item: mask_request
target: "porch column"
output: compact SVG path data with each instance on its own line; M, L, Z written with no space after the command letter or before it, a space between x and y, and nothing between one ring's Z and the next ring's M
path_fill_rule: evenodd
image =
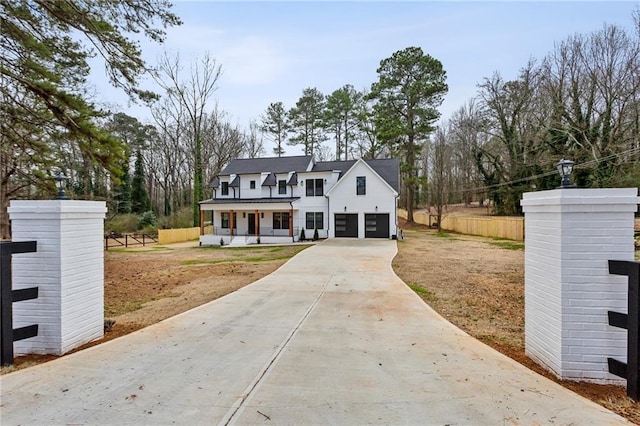
M233 232L234 226L234 211L232 210L230 210L230 236L234 236L234 230Z
M290 209L289 214L289 237L293 237L293 209Z
M255 213L255 229L256 235L260 236L259 225L259 212L256 208Z
M201 236L204 235L204 212L201 208L200 210L200 234Z

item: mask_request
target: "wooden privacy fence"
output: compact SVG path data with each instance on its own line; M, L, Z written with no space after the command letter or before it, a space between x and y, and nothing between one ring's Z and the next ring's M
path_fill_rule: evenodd
M442 229L449 231L465 234L507 239L519 241L524 241L524 217L502 217L498 216L484 217L471 217L444 215L442 222ZM434 215L431 216L431 224L429 221L429 214L425 212L414 212L414 222L429 226L435 222ZM399 209L397 214L401 217L406 219L407 215L406 210Z
M194 227L192 228L162 229L158 230L158 244L164 244L173 243L190 241L198 239L200 235L200 227ZM213 232L213 226L207 226L203 229L205 234L209 234Z

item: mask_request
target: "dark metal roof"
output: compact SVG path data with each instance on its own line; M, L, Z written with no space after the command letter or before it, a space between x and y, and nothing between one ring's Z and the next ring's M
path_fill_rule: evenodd
M333 161L317 162L313 167L312 171L330 171L339 170L343 173L345 172L355 164L356 160L348 160L346 161Z
M369 166L397 192L400 193L400 184L399 163L398 159L393 158L391 159L370 159L364 160ZM349 160L347 161L335 161L319 162L314 165L312 171L327 171L340 170L341 172L340 177L355 164L356 160Z
M202 201L198 204L238 204L261 203L261 204L268 203L288 203L299 200L301 197L282 197L278 198L243 198L239 199L237 198L211 199Z
M218 188L220 184L220 180L218 176L215 176L209 185L209 187L214 188Z
M298 185L298 179L297 174L295 171L291 176L287 183L287 185L291 186L295 186Z
M269 172L261 186L277 186L277 174L295 172L288 181L286 185L297 185L298 181L297 173L304 172L313 160L313 156L294 156L290 157L279 157L244 159L235 159L223 170L222 175L238 174L253 174ZM369 159L364 161L396 191L400 193L400 184L399 163L398 159ZM340 179L358 160L349 160L347 161L328 161L315 163L310 171L340 171ZM233 187L239 186L239 175L228 186ZM219 178L215 177L210 186L213 187L219 186Z
M240 185L240 176L238 175L236 175L232 182L229 183L229 187L238 188Z
M263 158L241 159L235 159L230 162L221 173L222 175L239 174L245 174L267 172L281 173L294 171L299 172L306 171L309 165L313 160L313 156L292 156L288 157L275 157Z
M365 162L375 170L396 192L400 193L400 177L399 160L395 158L389 159L375 159L365 160Z
M265 179L261 186L276 186L277 184L277 182L276 177L274 173L270 173Z

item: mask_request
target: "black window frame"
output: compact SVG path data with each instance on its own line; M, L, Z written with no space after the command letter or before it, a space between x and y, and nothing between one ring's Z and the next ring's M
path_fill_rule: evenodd
M229 223L231 216L230 217L230 212L221 212L221 229L229 229L230 227L230 223ZM237 229L237 212L233 212L233 222L234 226L233 229Z
M324 180L325 179L315 179L315 196L323 196Z
M229 182L222 182L221 185L221 195L226 196L224 195L229 195Z
M306 212L305 219L306 229L313 229L324 230L324 221L323 212Z
M250 189L255 189L256 187L256 181L254 180L250 180Z
M323 196L324 185L324 181L323 177L318 179L307 179L305 183L305 190L306 196Z
M275 231L277 229L280 230L289 230L289 220L290 212L286 211L281 212L273 212L272 219L272 227Z
M281 195L286 195L287 193L286 184L286 180L278 180L278 194Z
M356 179L356 195L366 195L366 176L357 176Z

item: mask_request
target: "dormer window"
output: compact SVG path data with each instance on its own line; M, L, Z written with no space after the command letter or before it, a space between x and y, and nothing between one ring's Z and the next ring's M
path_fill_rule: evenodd
M285 194L285 196L287 192L286 187L286 180L278 180L278 194Z
M221 195L223 195L224 196L229 195L229 183L227 182L222 182L221 185Z
M256 182L255 180L251 180L250 183L250 189L255 189L256 187Z

